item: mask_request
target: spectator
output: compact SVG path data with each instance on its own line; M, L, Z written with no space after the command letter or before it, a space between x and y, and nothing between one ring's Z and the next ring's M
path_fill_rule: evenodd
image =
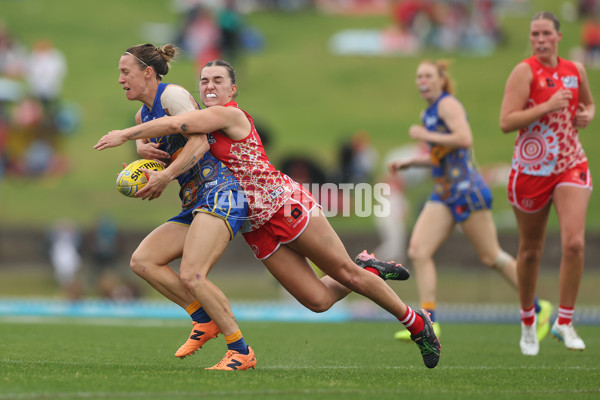
M65 58L61 51L55 48L52 42L48 39L39 39L34 45L28 61L26 69L26 78L33 96L41 102L44 108L44 121L46 126L54 126L54 116L57 111L57 104L60 98L62 91L63 81L67 71L67 66Z

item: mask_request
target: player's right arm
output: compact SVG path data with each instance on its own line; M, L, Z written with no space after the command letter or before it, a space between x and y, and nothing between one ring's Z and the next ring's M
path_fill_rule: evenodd
M388 165L388 170L392 173L399 170L407 169L411 167L432 167L433 165L429 152L424 154L420 154L416 156L410 158L391 161Z
M502 101L500 117L500 128L505 133L513 132L520 129L525 128L545 115L550 112L556 111L568 106L572 95L571 91L564 89L558 90L547 101L526 109L530 94L530 88L533 78L533 74L530 67L527 63L522 62L515 67L508 78L505 87L504 96Z
M158 149L158 144L151 142L147 139L143 138L144 139L137 139L136 144L137 152L140 157L144 159L150 159L155 160L159 162L165 166L166 164L165 160L167 160L171 157L168 153L162 150ZM135 119L136 125L142 124L141 111L141 107L136 114Z

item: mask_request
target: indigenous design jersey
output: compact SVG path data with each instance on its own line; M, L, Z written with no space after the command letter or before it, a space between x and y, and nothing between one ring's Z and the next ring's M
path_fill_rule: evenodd
M512 169L529 175L544 176L559 174L587 160L578 137L578 131L573 125L573 120L577 109L580 79L579 73L576 67L572 62L559 58L557 67L553 68L541 64L534 56L523 61L529 65L533 74L529 98L526 108L530 108L547 101L555 92L563 88L571 91L573 95L568 107L547 114L527 127L520 130L515 145L512 162Z
M195 206L200 194L206 191L214 189L221 186L231 188L237 186L237 182L231 171L228 170L223 163L216 159L210 152L206 152L196 165L176 178L179 183L181 188L179 194L182 204L183 211ZM148 140L159 144L159 149L168 152L171 156L171 161L175 160L187 142L187 138L179 133L150 139ZM141 111L142 122L145 122L166 116L168 115L162 107L160 99L163 92L169 84L165 83L160 83L151 110L144 104Z
M434 182L434 193L445 202L449 203L455 201L462 196L476 188L486 187L485 182L480 174L474 167L471 158L471 153L469 149L463 148L453 148L435 144L429 142L431 160L433 164L432 171L432 175ZM424 126L428 131L446 134L451 132L443 120L439 117L438 108L440 101L444 98L451 95L444 91L439 98L425 110L422 117L422 121Z
M213 155L224 163L233 173L244 190L248 203L248 219L240 231L244 233L256 230L271 218L284 204L289 198L298 185L289 177L276 169L270 162L265 153L263 145L254 125L253 119L249 114L242 110L252 125L249 135L245 138L237 141L229 138L220 131L212 132L208 137ZM236 102L232 101L223 106L239 108Z

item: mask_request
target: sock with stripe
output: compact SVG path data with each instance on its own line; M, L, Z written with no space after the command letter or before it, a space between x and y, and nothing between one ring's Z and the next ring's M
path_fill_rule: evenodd
M407 305L407 310L405 314L399 319L400 321L412 335L416 335L423 330L425 324L423 319L419 315L414 312L414 310Z
M535 316L536 312L535 310L535 306L533 306L529 309L520 308L520 312L521 320L524 325L530 326L534 324L535 322Z
M574 308L572 307L567 307L560 305L558 311L558 324L561 325L567 325L571 323L574 313Z
M207 323L212 320L210 317L201 306L197 300L196 300L185 309L191 317L194 322L203 323Z
M240 330L230 335L225 336L226 341L228 350L233 350L245 355L249 354L248 347L244 340L241 330Z

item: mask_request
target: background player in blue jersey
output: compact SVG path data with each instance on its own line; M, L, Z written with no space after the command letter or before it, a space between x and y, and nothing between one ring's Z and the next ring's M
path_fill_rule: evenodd
M176 178L180 185L181 212L145 237L133 254L131 260L131 269L162 294L186 310L192 318L193 328L190 337L174 355L181 358L191 355L207 341L222 332L225 336L229 350L234 356L244 357L244 369L253 368L256 362L252 349L247 346L239 328L233 318L219 320L222 314L209 316L197 301L197 290L208 291L217 304L229 304L224 294L207 279L207 275L247 217L247 205L242 191L237 181L230 171L208 151L209 145L205 135L190 135L174 134L151 139L140 139L136 141L138 154L144 158L162 160L167 167L162 171L143 170L149 177L148 183L135 197L151 200L160 196L170 182ZM170 115L177 115L200 107L187 90L178 85L162 83L162 77L169 72L169 63L179 50L170 44L160 47L148 43L131 47L121 56L119 63L120 76L119 83L126 92L128 100L137 100L143 103L135 118L137 124ZM170 267L169 263L181 257L179 275ZM225 366L217 369L237 369Z
M491 191L473 164L470 150L473 144L472 132L463 106L453 94L452 83L447 71L447 63L439 61L423 61L417 68L416 84L421 95L428 105L421 115L422 125L412 125L409 130L410 138L429 143L430 154L391 162L388 167L392 172L411 167L431 167L434 184L434 190L417 219L409 242L408 255L415 269L417 286L422 308L430 312L436 334L440 336L440 327L436 319L436 299L437 277L433 256L458 223L475 248L481 262L499 272L516 291L517 287L516 262L513 257L501 249L491 211L492 199ZM541 340L548 332L552 306L548 302L540 301L539 310L544 312L539 319L539 334ZM411 340L404 332L400 331L394 336L400 340Z

